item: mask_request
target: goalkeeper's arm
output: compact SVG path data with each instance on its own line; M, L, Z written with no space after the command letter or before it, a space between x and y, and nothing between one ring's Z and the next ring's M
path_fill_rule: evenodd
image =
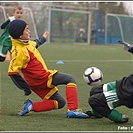
M128 48L128 52L132 53L133 55L133 46L130 46L129 50Z
M125 43L123 47L123 49L133 54L133 45L126 43Z
M0 29L4 29L10 22L10 20L7 20L3 23L2 23L0 27L2 28Z
M130 44L124 41L121 40L117 41L121 44L123 44L123 49L133 54L133 45Z
M10 75L10 77L14 83L17 87L25 92L25 95L30 95L31 93L31 92L30 88L26 82L22 77L20 74L13 74L15 75Z

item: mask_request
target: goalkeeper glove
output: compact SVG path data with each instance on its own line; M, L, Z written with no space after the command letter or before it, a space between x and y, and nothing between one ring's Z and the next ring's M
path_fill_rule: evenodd
M128 52L132 53L133 55L133 46L132 44L128 50Z
M133 54L133 45L128 44L130 45L125 45L124 44L123 49Z
M10 17L9 18L10 22L14 20L16 19L14 18L16 17L12 16Z
M121 41L117 41L122 44L123 44L123 49L131 53L133 53L133 45L130 45L129 43L119 40Z

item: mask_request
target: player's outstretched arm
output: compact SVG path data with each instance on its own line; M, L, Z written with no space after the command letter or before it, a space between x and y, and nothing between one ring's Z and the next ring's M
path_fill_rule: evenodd
M124 41L121 40L117 41L121 44L123 44L123 49L133 54L133 45L130 44Z
M129 52L133 54L133 47L132 45L128 51Z
M46 42L47 37L48 39L49 33L47 30L46 32L44 32L43 36L38 39L33 40L36 41L37 44L36 47L37 48L45 42Z
M6 27L10 22L10 20L8 19L3 23L2 23L0 27L2 28L0 29L5 29Z
M8 12L7 17L10 22L16 19L15 18L14 16L10 16Z
M49 34L49 32L47 31L45 32L44 32L43 36L46 38L48 38Z
M3 23L1 25L1 29L5 29L8 24L12 21L16 19L15 18L14 16L10 16L8 12L7 17L8 19Z

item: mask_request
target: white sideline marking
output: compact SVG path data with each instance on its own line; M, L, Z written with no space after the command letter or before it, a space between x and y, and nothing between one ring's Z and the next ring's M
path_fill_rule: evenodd
M133 62L133 60L63 60L63 62ZM56 62L58 60L47 60L47 62Z

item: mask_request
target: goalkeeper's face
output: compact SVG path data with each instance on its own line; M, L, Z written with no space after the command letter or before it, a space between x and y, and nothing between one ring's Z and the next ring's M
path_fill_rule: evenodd
M30 38L30 31L28 26L27 24L23 32L23 33L20 37L21 40L29 40Z
M16 9L14 13L13 12L13 16L17 19L21 19L23 15L23 9Z

